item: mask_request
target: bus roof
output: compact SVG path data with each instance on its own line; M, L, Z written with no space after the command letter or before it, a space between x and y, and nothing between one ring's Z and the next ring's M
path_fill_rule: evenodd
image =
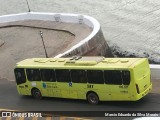
M34 58L26 59L22 61L17 63L16 66L18 68L45 68L68 69L94 69L92 68L97 69L115 69L124 68L122 69L128 68L132 68L136 66L142 62L148 59L146 58L111 58L97 57L93 56L95 57L81 57L63 58Z

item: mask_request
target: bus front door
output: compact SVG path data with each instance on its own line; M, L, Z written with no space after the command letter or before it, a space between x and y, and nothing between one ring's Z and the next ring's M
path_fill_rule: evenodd
M26 80L25 71L23 68L18 68L14 69L17 86L17 89L19 93L19 94L24 95L30 95L30 93L28 83Z

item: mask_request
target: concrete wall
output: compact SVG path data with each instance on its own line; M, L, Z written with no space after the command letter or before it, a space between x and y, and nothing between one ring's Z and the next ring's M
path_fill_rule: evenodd
M88 36L80 42L72 47L68 50L63 53L59 53L56 57L64 57L76 55L99 55L108 57L112 57L113 56L110 50L101 30L99 22L95 19L89 16L84 15L72 14L53 13L45 13L31 12L29 13L25 13L8 15L0 16L0 23L4 23L17 21L26 20L39 20L50 21L54 21L68 23L73 23L84 24L92 28L93 30L89 36Z
M0 23L3 23L17 21L30 19L31 20L43 20L54 21L58 21L72 23L86 24L87 25L93 29L92 33L78 44L74 46L70 49L67 51L56 56L57 57L61 57L73 55L81 55L83 52L85 56L86 55L105 55L107 51L107 55L112 56L111 52L110 52L107 44L105 40L102 32L100 26L99 22L95 19L91 17L85 15L67 14L48 13L39 13L31 12L29 13L25 13L8 15L0 16ZM160 65L156 65L152 64L150 66L152 79L159 79L160 81Z

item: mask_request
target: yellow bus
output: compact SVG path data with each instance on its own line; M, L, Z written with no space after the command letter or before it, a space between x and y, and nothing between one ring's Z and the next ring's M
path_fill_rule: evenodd
M31 95L35 98L40 99L44 96L47 97L54 97L76 99L81 99L88 100L92 104L98 104L99 101L135 101L140 99L147 95L152 88L152 84L150 78L150 70L148 60L147 58L108 58L91 56L89 57L83 57L61 58L35 58L27 59L17 63L14 71L17 85L17 89L20 95Z

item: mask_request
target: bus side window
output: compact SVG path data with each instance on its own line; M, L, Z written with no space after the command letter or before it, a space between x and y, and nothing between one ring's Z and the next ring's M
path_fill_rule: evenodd
M103 71L99 70L87 70L88 83L97 84L104 84L103 73Z
M70 73L70 71L68 70L60 69L56 69L55 72L56 74L56 78L58 82L71 82Z
M122 71L122 77L124 86L125 85L129 85L130 83L130 72L126 70L124 71Z
M41 81L40 74L40 73L39 69L26 69L27 77L29 81Z
M73 84L74 83L87 83L87 79L85 70L71 70L70 73L71 71L71 76Z
M117 70L105 70L104 73L105 83L108 84L121 85L122 85L122 82L121 71Z
M55 82L56 81L55 74L54 70L50 69L43 69L39 70L41 71L41 77L42 81L53 82Z
M26 81L25 73L23 68L18 68L14 69L16 81L17 85L25 83Z

